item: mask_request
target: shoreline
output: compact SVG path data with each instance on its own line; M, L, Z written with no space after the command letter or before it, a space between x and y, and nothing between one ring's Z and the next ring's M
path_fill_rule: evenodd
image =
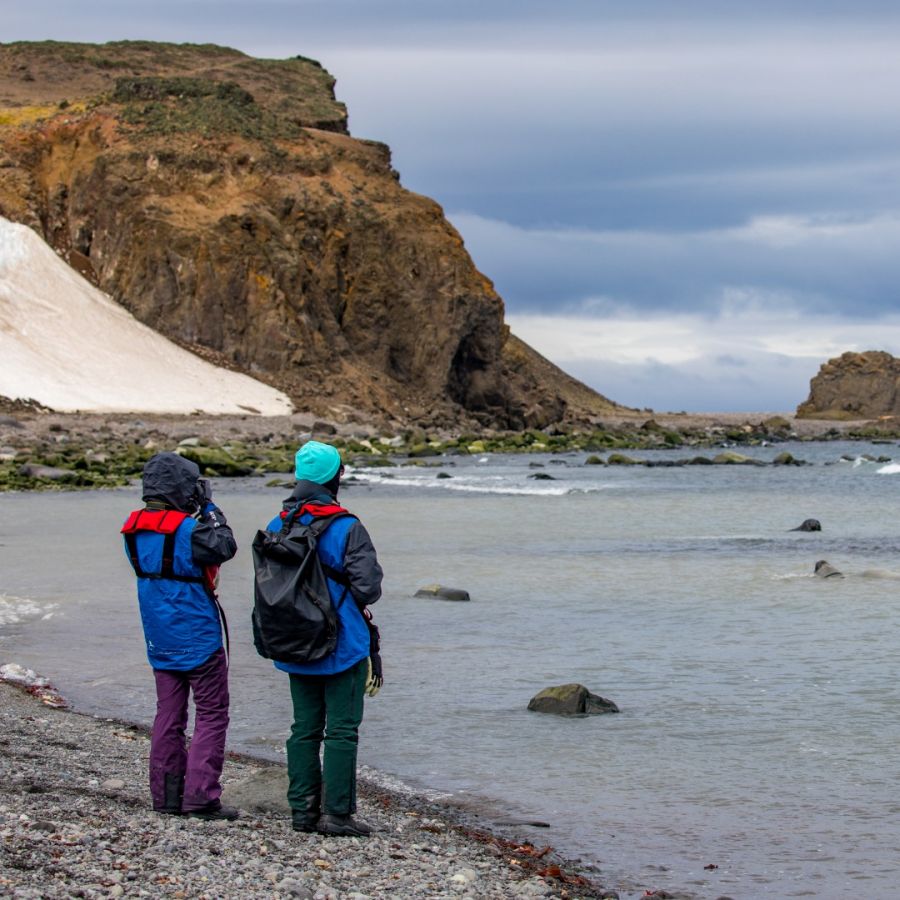
M23 898L153 896L229 898L280 897L316 898L417 897L521 897L602 898L654 896L646 889L624 884L611 888L600 885L596 872L580 873L577 864L560 857L545 840L546 832L523 821L486 827L458 808L414 794L399 793L365 778L360 780L360 816L379 830L368 839L329 838L292 832L281 785L285 765L242 753L228 752L222 781L226 803L250 794L259 800L256 809L245 805L238 823L214 823L153 813L146 786L148 728L117 719L97 717L47 703L26 686L0 680L0 847L0 893ZM655 892L655 896L689 898L692 894Z
M488 429L478 433L454 434L409 426L392 433L369 423L329 423L304 412L282 417L240 416L194 416L57 413L19 410L0 414L0 492L11 490L82 489L124 486L140 474L144 463L156 452L173 449L196 463L207 477L282 476L293 469L293 457L299 443L312 437L335 445L347 464L360 467L392 465L425 465L437 458L495 453L604 453L651 450L680 451L686 460L704 448L773 445L789 441L869 440L891 442L900 439L900 424L892 419L848 421L799 419L789 414L618 412L581 428L554 427L545 431L499 432Z

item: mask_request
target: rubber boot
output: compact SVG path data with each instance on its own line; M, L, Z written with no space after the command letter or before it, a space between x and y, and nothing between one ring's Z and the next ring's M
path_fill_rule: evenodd
M164 805L156 810L161 813L172 815L182 815L182 800L183 796L185 779L183 775L165 774L165 790Z
M311 833L316 831L320 815L321 799L320 794L316 793L307 795L301 798L302 808L294 808L292 811L292 826L294 830L304 832Z

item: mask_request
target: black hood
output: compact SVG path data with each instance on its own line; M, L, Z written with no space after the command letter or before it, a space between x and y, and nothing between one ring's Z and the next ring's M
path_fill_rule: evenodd
M200 474L197 464L172 452L164 452L154 456L144 466L142 479L143 495L142 499L146 503L153 501L160 502L181 511L190 512L197 506L196 495L197 480Z
M298 502L311 501L323 503L335 503L335 495L329 491L327 487L317 483L305 480L301 480L296 483L290 496L283 501L283 509L292 509Z

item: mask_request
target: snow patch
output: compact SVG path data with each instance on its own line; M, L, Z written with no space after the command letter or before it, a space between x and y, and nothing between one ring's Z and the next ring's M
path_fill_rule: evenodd
M217 367L184 350L140 322L73 270L34 231L0 216L0 395L16 399L33 399L57 411L112 412L243 414L254 410L263 415L287 415L293 411L288 396L248 376Z

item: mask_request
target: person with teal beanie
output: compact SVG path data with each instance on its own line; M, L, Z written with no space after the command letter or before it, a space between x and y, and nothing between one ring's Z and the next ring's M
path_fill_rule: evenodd
M370 674L370 633L365 608L380 598L383 573L369 534L359 520L336 502L344 467L338 450L327 444L311 440L301 446L295 456L296 485L277 516L267 526L268 531L278 531L289 514L306 526L318 518L330 518L315 547L326 574L329 592L338 616L337 640L333 652L314 662L299 664L275 662L275 667L289 674L293 713L292 730L286 744L289 780L288 795L294 830L342 836L367 836L372 829L356 817L356 768L359 728L363 715L364 694L375 694L381 681Z

